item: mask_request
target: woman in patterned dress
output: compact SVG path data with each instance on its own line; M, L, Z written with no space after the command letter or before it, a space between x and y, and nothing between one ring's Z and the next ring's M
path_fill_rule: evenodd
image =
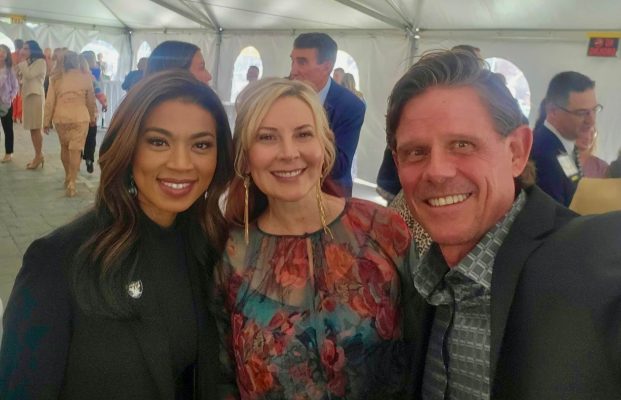
M217 270L213 310L219 315L219 328L227 354L223 354L231 374L235 373L241 399L379 399L402 398L406 389L405 381L409 371L405 364L408 354L402 332L402 317L399 306L401 292L400 279L410 250L410 234L404 222L396 212L363 200L334 197L321 191L321 183L331 169L335 155L334 139L316 93L306 83L273 78L253 82L240 94L234 139L236 151L236 176L231 185L226 215L232 225L223 261Z

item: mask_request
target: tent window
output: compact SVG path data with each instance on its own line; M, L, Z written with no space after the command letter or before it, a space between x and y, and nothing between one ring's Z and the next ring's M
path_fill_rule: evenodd
M506 80L506 84L512 94L517 100L525 116L529 117L531 106L531 94L528 82L522 71L513 63L503 58L492 57L485 59L490 66L491 71L502 74Z
M259 71L259 78L262 76L263 68L261 57L259 52L256 48L249 46L243 49L242 49L235 62L234 67L232 83L231 96L230 101L234 103L239 94L248 83L247 77L248 69L252 66L258 67Z
M356 89L360 91L359 71L358 66L354 58L348 53L339 49L337 52L337 56L334 68L342 68L347 73L351 73L353 76L356 83Z
M102 79L113 80L117 80L117 72L119 60L119 52L108 42L101 40L97 40L90 43L83 48L82 48L81 52L89 50L95 52L96 56L100 54L103 56Z
M13 41L7 36L4 33L0 32L0 44L4 44L5 45L13 52L15 51L15 49Z
M149 44L145 41L143 41L139 47L137 52L136 55L136 65L141 58L145 57L149 57L152 51L152 50Z

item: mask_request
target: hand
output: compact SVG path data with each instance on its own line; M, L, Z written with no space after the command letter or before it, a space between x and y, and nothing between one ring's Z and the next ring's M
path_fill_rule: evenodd
M44 133L47 135L49 135L49 132L51 128L49 127L44 127Z
M89 121L89 126L92 127L96 126L96 121L91 121L90 123Z

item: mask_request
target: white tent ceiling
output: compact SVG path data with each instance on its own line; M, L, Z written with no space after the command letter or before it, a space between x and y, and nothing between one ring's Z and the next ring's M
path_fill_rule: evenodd
M536 110L551 77L562 70L577 70L596 80L598 100L607 107L598 119L599 143L597 155L608 161L614 159L621 144L621 114L616 112L621 106L621 83L617 78L620 58L586 57L587 31L621 31L621 0L516 0L0 0L0 15L25 16L26 24L12 24L0 17L0 31L5 41L13 38L36 39L44 47L67 47L77 51L94 42L106 42L118 52L118 72L114 79L121 79L135 63L138 51L145 44L152 49L164 40L182 40L196 44L201 48L214 79L210 84L225 101L231 98L235 65L242 49L252 45L261 55L263 76L286 76L290 67L289 52L295 36L301 31L328 31L341 49L351 55L357 64L360 89L366 96L367 109L357 154L358 177L374 182L385 144L384 119L387 98L394 83L414 60L414 56L430 49L445 48L464 43L480 46L485 57L500 57L511 61L524 73L530 86L530 110ZM538 112L532 111L529 117L533 123Z
M11 15L22 15L33 21L39 20L56 21L138 30L151 29L198 29L203 28L215 30L292 30L405 29L409 27L435 31L440 30L608 30L621 29L621 0L593 0L588 3L576 0L382 0L0 0L0 13Z

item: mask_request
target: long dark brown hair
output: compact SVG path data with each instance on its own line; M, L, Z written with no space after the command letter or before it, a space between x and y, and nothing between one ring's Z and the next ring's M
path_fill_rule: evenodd
M39 59L43 59L45 58L43 52L43 51L37 42L33 40L29 40L24 43L28 45L30 53L30 55L27 61L29 65Z
M81 247L75 259L73 271L73 285L78 303L85 311L117 318L130 318L133 314L125 287L131 280L137 257L136 248L140 236L139 223L140 208L137 201L129 192L131 171L134 155L144 128L144 122L155 107L168 100L179 100L198 105L209 112L216 122L217 150L217 166L206 197L200 196L190 208L179 215L178 220L185 221L184 230L188 234L194 255L209 268L222 251L227 237L226 224L219 206L219 200L226 189L233 170L232 137L226 113L216 94L206 85L195 79L189 72L177 70L163 72L144 78L127 95L114 115L100 149L99 160L101 175L94 206L97 222L97 228Z

